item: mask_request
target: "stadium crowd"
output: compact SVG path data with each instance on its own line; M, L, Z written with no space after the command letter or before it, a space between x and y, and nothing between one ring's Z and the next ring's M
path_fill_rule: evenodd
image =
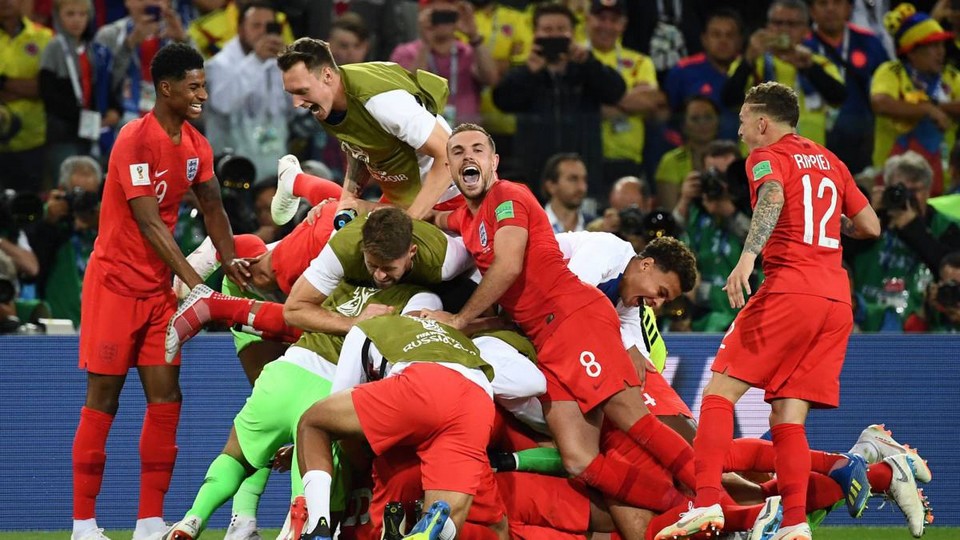
M80 327L80 367L87 370L87 393L73 445L73 538L103 540L94 512L106 462L105 445L129 367L137 366L147 402L141 441L141 492L134 539L195 540L216 508L234 497L230 538L256 538L256 503L271 467L292 469L293 502L282 538L463 538L686 538L723 531L757 540L808 540L827 511L844 506L859 518L871 493L893 499L916 538L933 517L917 484L932 481L924 460L877 425L868 426L848 453L809 450L803 425L810 407L837 407L845 343L851 331L960 331L960 148L954 141L960 114L960 40L948 29L960 22L960 5L835 0L744 2L601 0L532 3L473 0L316 1L0 0L0 176L0 305L4 332L34 332L53 317ZM177 456L180 347L204 328L230 329L253 391L183 520L165 524L162 507ZM701 426L661 375L670 331L727 332L702 404ZM732 438L733 405L751 385L767 390L772 442Z

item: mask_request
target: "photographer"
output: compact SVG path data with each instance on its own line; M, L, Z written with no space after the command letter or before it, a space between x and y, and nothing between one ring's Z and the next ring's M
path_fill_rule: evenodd
M726 330L736 315L723 288L726 284L727 278L736 266L750 226L750 216L742 210L743 204L732 164L739 158L737 146L729 144L713 144L704 160L707 169L702 173L691 173L684 182L681 191L681 198L674 210L674 215L684 223L686 228L686 242L697 256L697 265L701 280L694 297L692 330L697 331L716 332Z
M960 332L960 250L947 255L943 258L939 267L940 280L929 285L926 292L923 308L909 317L904 325L904 330L908 332L943 332L956 333Z
M588 192L605 194L606 190L596 182L602 178L601 105L619 105L626 92L626 83L617 71L601 63L591 51L572 41L576 20L569 8L559 4L544 3L537 5L533 15L534 43L525 64L511 69L493 90L494 104L504 112L517 113L517 129L514 154L522 157L521 172L516 180L525 182L536 192L538 173L550 155L562 152L578 152L583 158L588 170L588 177L595 181Z
M920 155L911 151L888 159L884 169L884 185L874 187L871 193L871 204L880 216L882 231L880 238L874 241L857 241L844 239L844 256L853 270L855 288L862 301L858 321L863 331L900 330L906 317L920 306L925 286L931 273L936 280L941 261L948 252L960 249L960 226L927 204L934 174L930 164Z
M60 165L58 189L50 190L43 217L28 230L28 235L35 248L40 264L40 272L37 278L38 296L48 302L54 317L72 320L75 326L79 326L80 312L80 297L82 281L98 230L100 191L102 180L102 172L98 162L87 156L71 156Z
M23 277L32 278L36 277L40 269L38 259L27 236L21 228L30 218L39 213L40 200L31 192L19 193L9 190L0 190L0 251L11 259L15 266L17 275Z

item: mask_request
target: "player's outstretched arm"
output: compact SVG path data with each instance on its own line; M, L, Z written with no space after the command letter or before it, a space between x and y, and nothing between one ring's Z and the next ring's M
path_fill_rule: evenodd
M479 285L458 314L444 317L441 312L434 314L428 311L423 312L425 317L439 320L458 329L464 328L501 298L504 293L511 287L523 270L525 250L528 237L527 229L516 226L503 226L494 235L495 255L493 263L483 276Z
M198 199L204 219L205 228L220 256L225 273L229 279L245 289L251 275L248 269L249 263L245 260L236 259L236 254L232 230L222 203L219 181L215 177L195 185L192 188Z
M443 125L438 120L427 140L418 150L419 153L433 156L433 163L425 178L423 178L420 190L412 204L407 210L408 215L415 219L423 219L437 203L442 195L450 187L452 180L446 165L446 145L449 138L449 134Z
M191 289L204 282L200 276L186 260L172 236L169 230L160 217L158 203L155 196L141 196L128 200L134 218L142 235L148 240L156 253L173 272Z
M881 230L879 220L873 208L868 204L851 219L841 215L841 230L843 234L851 238L858 239L875 239L879 237Z
M759 188L756 205L748 234L739 261L729 276L725 288L732 308L739 308L745 306L744 291L751 293L749 278L754 268L756 260L770 237L778 221L784 202L784 194L782 184L778 181L769 180Z

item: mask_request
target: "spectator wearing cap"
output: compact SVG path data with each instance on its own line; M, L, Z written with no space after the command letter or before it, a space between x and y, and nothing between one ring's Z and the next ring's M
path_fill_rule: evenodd
M623 46L622 39L627 20L625 13L625 0L592 0L586 24L591 52L601 63L616 70L626 82L627 92L616 105L603 105L601 109L603 117L602 128L603 156L603 192L619 178L629 175L640 175L645 141L645 130L644 119L659 111L667 112L665 96L659 91L654 65L649 57Z
M944 31L940 24L925 13L917 12L911 3L901 4L885 16L885 25L896 41L898 58L882 64L874 73L870 89L871 105L877 116L873 154L873 166L880 170L889 157L911 150L923 156L933 167L933 178L930 193L933 197L947 191L941 161L945 152L953 145L956 119L960 117L960 70L945 63L945 42L953 38L953 33Z
M681 185L691 172L704 170L703 163L708 145L717 138L719 123L719 112L717 107L707 96L694 96L688 100L683 110L683 126L684 144L666 153L661 159L655 172L656 190L658 205L664 208L673 208L677 201Z
M697 95L709 97L720 110L720 120L719 137L726 139L736 139L739 125L737 111L722 105L721 92L728 78L729 70L742 48L743 36L743 23L739 13L730 9L720 9L711 13L706 20L704 30L700 37L703 52L683 58L667 74L664 88L672 111L680 113L690 98Z
M484 44L484 37L478 33L471 4L463 0L421 0L421 8L418 19L420 38L397 46L391 55L390 60L412 71L425 70L448 79L449 97L443 115L450 125L463 122L477 122L479 118L480 88L484 85L495 85L499 77L489 50ZM457 39L457 31L468 37L468 44Z
M809 12L805 0L774 0L767 11L767 26L751 34L744 56L733 63L731 75L724 87L722 97L725 106L739 109L747 89L764 81L776 81L795 89L799 97L800 115L797 130L799 134L820 144L825 145L828 107L839 107L845 101L847 91L837 66L825 57L812 51L802 44L809 32Z
M285 93L280 69L277 64L277 56L284 45L283 37L277 30L277 13L268 0L253 0L244 4L238 15L238 34L224 45L223 49L206 63L206 75L210 100L205 104L206 134L216 155L230 148L235 154L246 157L253 162L256 172L254 180L266 177L276 171L278 158L286 153L289 134L288 122L294 115L291 99Z
M847 88L847 98L836 112L836 118L826 135L827 147L842 160L854 175L872 164L874 122L870 102L870 80L875 70L889 58L881 40L870 30L848 22L852 11L852 0L814 0L811 4L811 17L813 21L813 31L803 43L811 50L831 60L839 69Z
M626 84L618 72L600 62L591 51L572 41L574 16L566 6L555 4L539 4L533 14L534 43L525 64L511 69L493 90L494 103L503 111L517 113L517 130L514 147L515 154L523 157L517 178L535 186L540 168L549 156L561 152L578 152L586 164L589 178L602 179L601 105L618 106L626 91ZM599 181L589 185L590 194L607 193Z
M549 198L544 208L550 223L555 233L572 232L577 232L585 230L586 226L594 218L583 212L582 206L587 190L587 173L586 166L578 155L574 153L562 153L550 157L545 165L542 177L542 187L544 195Z
M0 0L0 160L3 164L3 172L0 187L38 192L41 188L42 166L46 136L46 126L44 106L40 97L38 79L40 68L41 53L53 36L51 30L33 22L24 15L19 0Z

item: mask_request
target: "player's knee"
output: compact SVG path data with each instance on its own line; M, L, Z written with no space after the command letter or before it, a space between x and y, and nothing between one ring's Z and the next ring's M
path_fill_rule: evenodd
M575 477L583 473L594 459L596 458L596 454L581 450L566 452L561 451L561 461L564 468L568 475Z
M178 386L175 388L165 389L161 391L152 391L147 397L147 403L157 404L164 403L178 403L182 402L182 394Z
M324 408L324 401L322 400L316 402L311 406L302 414L298 423L298 437L302 436L302 435L305 430L322 427L321 422L325 415Z
M111 415L111 416L116 415L119 407L119 401L118 396L106 395L97 395L88 392L85 405L88 409L91 409Z
M497 536L498 540L509 540L509 529L507 517L508 516L504 515L501 520L497 523L488 526Z

